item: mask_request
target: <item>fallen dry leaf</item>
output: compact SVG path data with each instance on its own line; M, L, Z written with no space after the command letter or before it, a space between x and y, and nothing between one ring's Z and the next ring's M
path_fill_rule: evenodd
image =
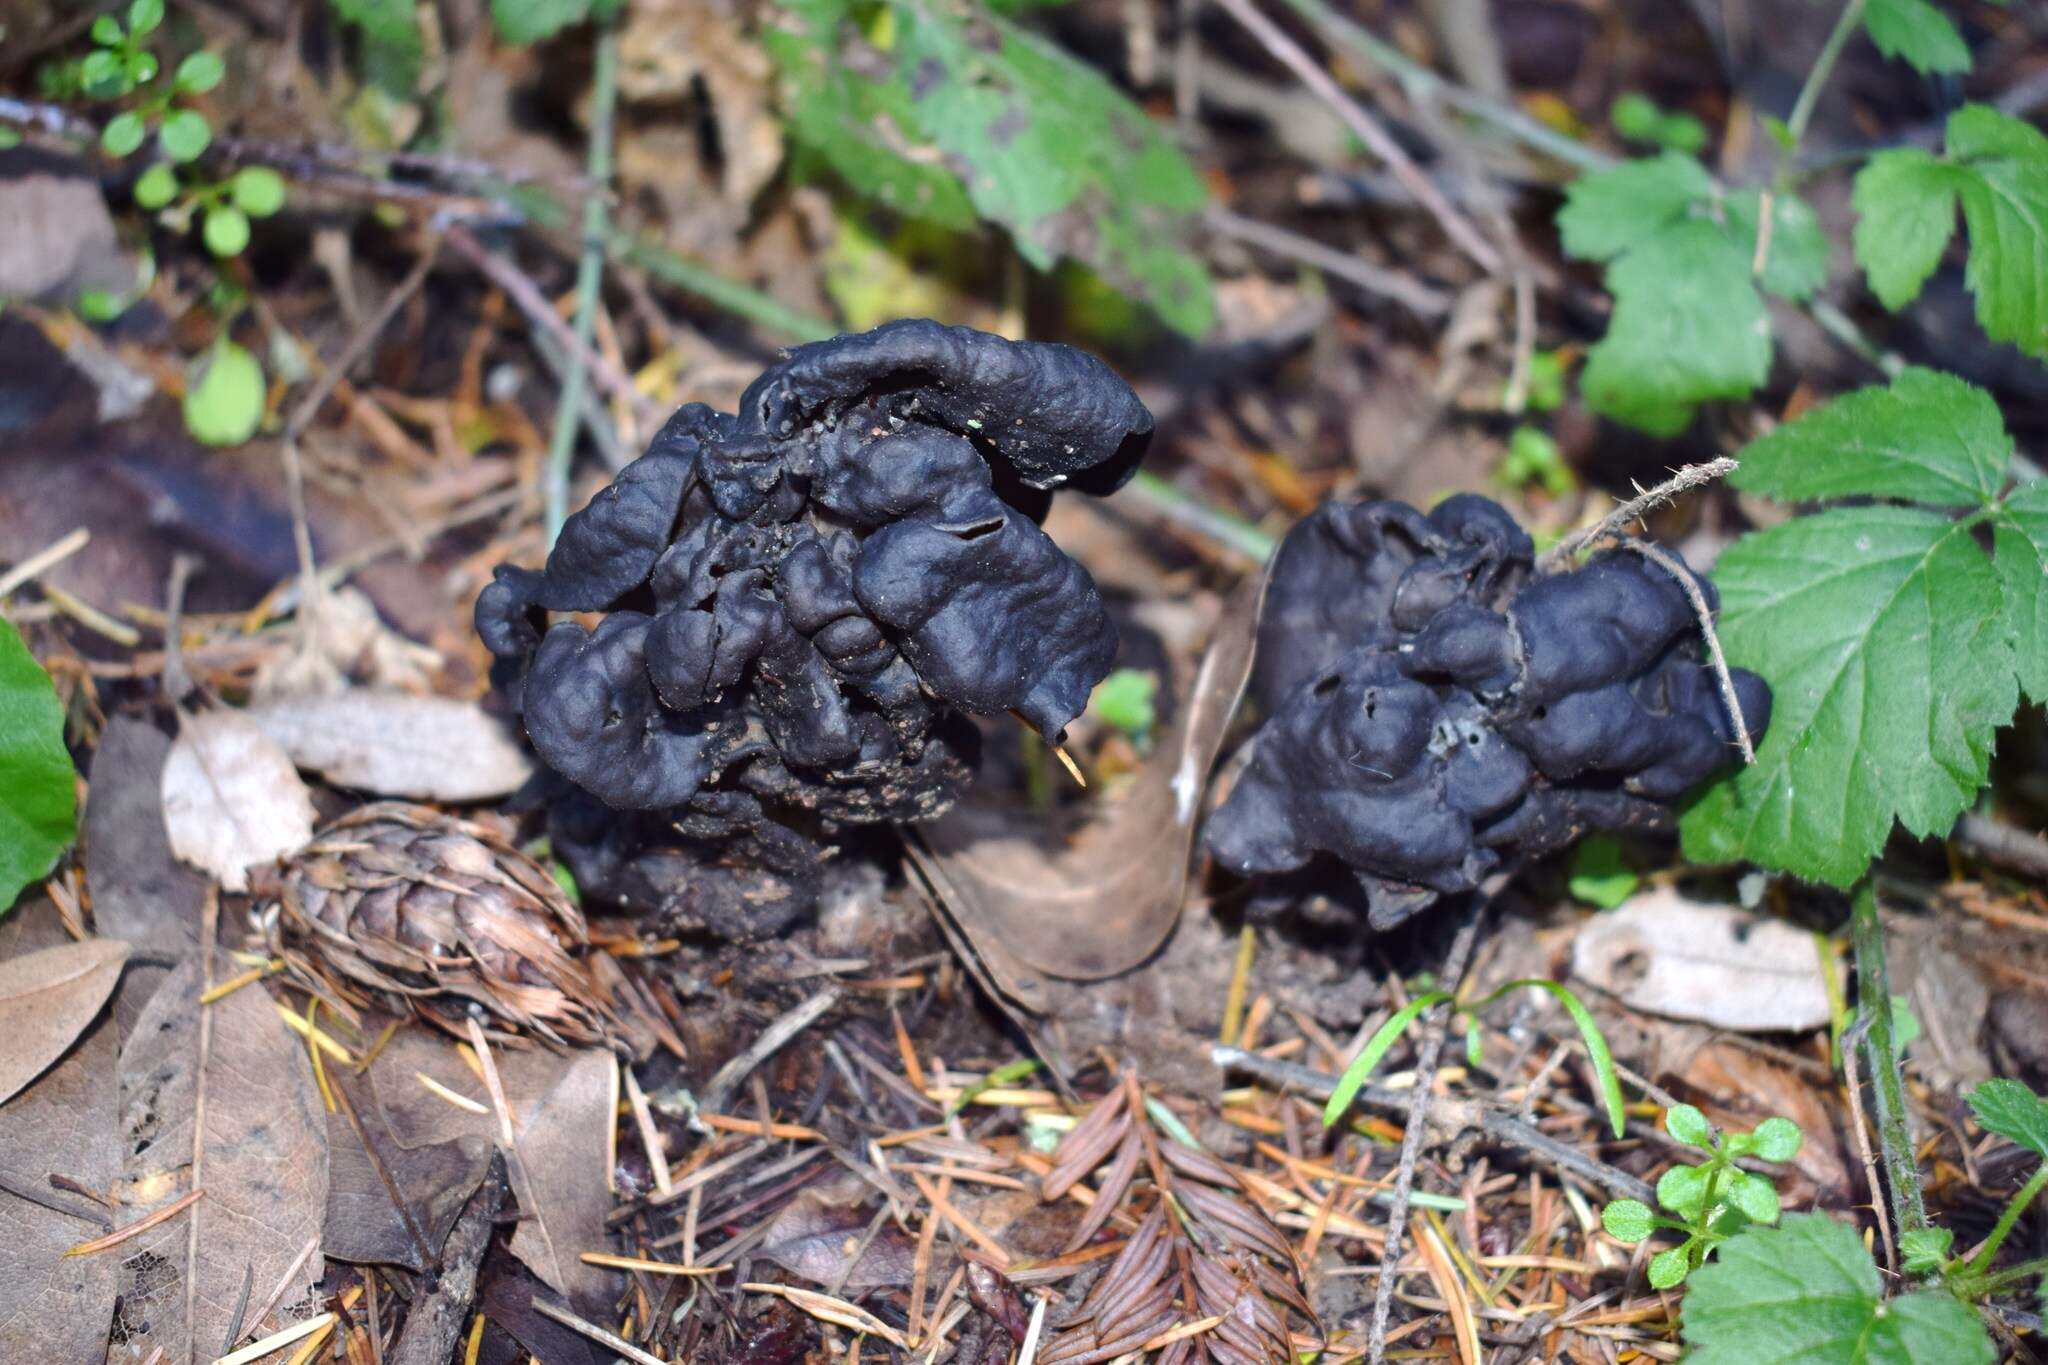
M1591 917L1573 940L1573 973L1636 1010L1742 1032L1802 1031L1826 1025L1831 1015L1812 935L1780 920L1727 906L1696 902L1665 886L1639 893L1617 909Z
M322 1248L329 1257L355 1263L394 1264L421 1274L438 1258L456 1221L486 1175L493 1159L491 1143L477 1135L406 1148L395 1142L367 1082L335 1072L329 1083L345 1089L357 1122L338 1111L328 1115L330 1179ZM393 1203L393 1187L407 1203L403 1212Z
M228 709L184 716L179 736L169 749L161 780L163 817L172 851L181 859L213 875L227 891L246 891L249 866L269 862L302 846L311 837L315 814L308 791L284 749L244 714Z
M265 1291L279 1284L304 1247L321 1232L327 1201L326 1117L304 1046L279 1022L272 1000L261 986L243 987L202 1010L200 965L189 958L158 988L123 1046L120 1058L121 1131L127 1143L124 1166L129 1203L120 1221L132 1221L184 1195L195 1181L205 1194L190 1210L113 1251L124 1273L122 1320L138 1361L160 1344L168 1359L211 1358L228 1332L245 1277ZM318 1250L296 1270L266 1331L283 1326L325 1272ZM195 1149L193 1120L204 1068L204 1140ZM202 1049L202 1016L212 1020Z
M872 1216L864 1207L872 1191L862 1180L851 1174L801 1190L772 1220L755 1253L808 1282L853 1293L873 1288L899 1286L911 1281L916 1250L914 1239L895 1224L884 1224L861 1252L857 1263L847 1264ZM936 1272L940 1282L951 1272L950 1254Z
M108 1223L65 1214L10 1194L0 1194L0 1361L60 1362L102 1359L118 1285L119 1262L114 1256L63 1259L65 1248L108 1231ZM49 1190L49 1176L60 1173L92 1189L108 1189L119 1175L121 1160L115 1075L117 1028L109 1015L92 1020L79 1041L0 1110L0 1170L30 1186ZM0 928L0 952L40 956L39 948L70 943L48 903L20 905ZM93 1206L82 1198L65 1199L53 1189L51 1195L90 1214Z
M101 1010L119 978L130 949L125 942L98 938L75 942L69 941L0 962L0 1037L8 1041L0 1051L0 1106L6 1103L68 1049Z
M531 773L532 761L505 726L473 702L382 690L353 688L334 693L294 697L251 707L244 715L288 753L293 762L334 784L384 796L451 802L473 802L506 796L523 784Z
M941 902L1006 990L1028 1006L1033 1002L1036 972L1071 980L1097 980L1128 971L1159 949L1179 916L1206 780L1251 670L1259 583L1254 582L1226 607L1187 696L1161 740L1120 797L1103 808L1090 802L1075 821L1050 821L1037 812L1001 806L974 791L947 816L908 831L911 854Z
M160 792L170 739L148 723L123 715L111 719L93 758L84 821L84 859L95 924L101 934L167 955L179 955L197 943L207 883L174 859L168 840Z

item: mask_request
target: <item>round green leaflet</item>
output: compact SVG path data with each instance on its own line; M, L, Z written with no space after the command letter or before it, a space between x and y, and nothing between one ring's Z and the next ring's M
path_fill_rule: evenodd
M75 818L75 775L64 741L64 713L51 681L11 623L0 617L0 914L4 914L24 886L45 876L73 837Z

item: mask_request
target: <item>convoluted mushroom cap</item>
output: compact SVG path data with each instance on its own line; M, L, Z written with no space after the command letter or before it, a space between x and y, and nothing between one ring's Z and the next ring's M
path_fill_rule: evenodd
M1098 360L1064 346L1024 343L921 320L796 348L750 386L735 417L694 405L677 412L647 451L567 521L543 571L502 566L477 603L477 626L541 759L575 787L613 810L648 812L651 825L710 840L745 837L787 863L788 842L764 827L795 818L856 822L928 817L944 810L968 780L975 747L955 711L1017 714L1052 738L1078 713L1115 658L1116 634L1091 578L1037 526L1038 490L1063 485L1108 492L1133 472L1152 422L1131 390ZM590 871L608 878L624 866L615 840L593 841L587 808L558 831ZM543 631L547 612L609 613L592 628L566 621Z
M1291 532L1275 560L1252 691L1265 717L1238 783L1212 820L1207 842L1221 863L1242 875L1283 875L1331 858L1352 868L1366 895L1372 925L1387 928L1445 894L1473 889L1494 870L1564 846L1590 829L1649 828L1668 824L1673 800L1736 760L1733 725L1696 643L1697 625L1685 591L1663 568L1626 551L1602 554L1577 571L1533 579L1530 539L1493 502L1464 494L1427 515L1390 501L1325 506ZM1769 722L1770 694L1760 677L1736 669L1736 694L1753 740Z

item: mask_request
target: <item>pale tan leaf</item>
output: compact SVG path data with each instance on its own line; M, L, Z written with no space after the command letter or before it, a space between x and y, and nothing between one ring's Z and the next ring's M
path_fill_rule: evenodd
M0 1050L0 1104L4 1104L58 1058L98 1014L116 984L130 948L126 943L102 938L56 945L0 962L0 1039L7 1040Z
M1573 973L1639 1011L1744 1032L1802 1031L1823 1026L1831 1019L1826 989L1810 934L1774 917L1691 900L1672 888L1658 887L1644 891L1616 909L1590 918L1576 936L1573 948Z
M213 875L229 891L247 890L249 866L269 862L302 846L311 836L315 814L308 791L285 751L244 714L226 709L186 716L165 761L161 784L165 827L175 856Z
M504 725L474 702L374 689L352 688L333 693L279 699L249 708L246 715L289 754L293 762L337 785L389 797L456 802L491 800L511 793L526 781L532 770L531 759Z

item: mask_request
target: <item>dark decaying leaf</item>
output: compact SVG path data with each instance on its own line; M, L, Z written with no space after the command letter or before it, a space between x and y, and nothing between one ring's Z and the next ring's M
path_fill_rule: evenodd
M495 1221L508 1189L502 1158L493 1153L488 1159L484 1178L477 1183L444 1242L439 1273L429 1282L432 1288L409 1307L401 1334L385 1357L387 1365L441 1365L455 1356L461 1334L469 1322L478 1293L481 1263L491 1244Z
M64 1249L107 1231L106 1225L71 1216L9 1192L0 1192L0 1361L59 1362L101 1359L118 1286L119 1263L112 1255L63 1259ZM23 1187L48 1190L50 1175L62 1175L98 1191L112 1187L121 1170L116 1083L117 1031L111 1016L102 1015L89 1025L78 1043L0 1109L0 1176ZM7 957L70 941L45 901L22 904L0 927L0 954Z
M1204 785L1250 673L1259 586L1254 582L1226 608L1183 705L1139 772L1108 808L1089 802L1075 818L1049 821L1042 812L1001 804L978 788L945 817L912 831L907 845L946 910L998 977L1030 1005L1034 973L1079 980L1102 979L1134 968L1160 947L1179 916Z
M366 1081L335 1071L329 1079L349 1108L328 1114L330 1173L323 1248L330 1257L355 1263L394 1264L420 1274L437 1262L453 1227L490 1169L493 1147L485 1137L468 1135L407 1148L397 1143Z
M0 1038L7 1042L0 1050L0 1102L1 1106L57 1059L98 1015L119 978L129 945L108 939L67 941L0 962Z
M863 1235L872 1216L864 1206L872 1191L865 1183L850 1177L802 1189L772 1220L755 1254L808 1281L847 1293L904 1285L913 1279L916 1250L914 1240L897 1225L884 1224L862 1249Z
M138 951L177 954L197 943L207 881L172 857L159 794L162 769L171 745L169 738L146 722L118 715L108 723L92 762L90 792L85 815L85 866L96 926L100 934L129 942ZM133 990L134 972L118 1010L139 1009L148 992Z
M123 1045L119 1066L125 1183L132 1201L121 1221L131 1221L181 1197L189 1189L196 1154L203 1197L187 1211L112 1251L124 1266L122 1320L142 1359L158 1344L172 1360L216 1351L234 1319L243 1282L275 1287L321 1229L327 1202L326 1118L305 1048L279 1021L269 996L258 987L235 991L203 1010L212 1022L202 1043L201 973L197 961L187 960L157 989ZM280 1315L300 1307L324 1271L318 1250L301 1264L278 1301ZM205 1077L204 1136L195 1148L194 1121L202 1069Z

